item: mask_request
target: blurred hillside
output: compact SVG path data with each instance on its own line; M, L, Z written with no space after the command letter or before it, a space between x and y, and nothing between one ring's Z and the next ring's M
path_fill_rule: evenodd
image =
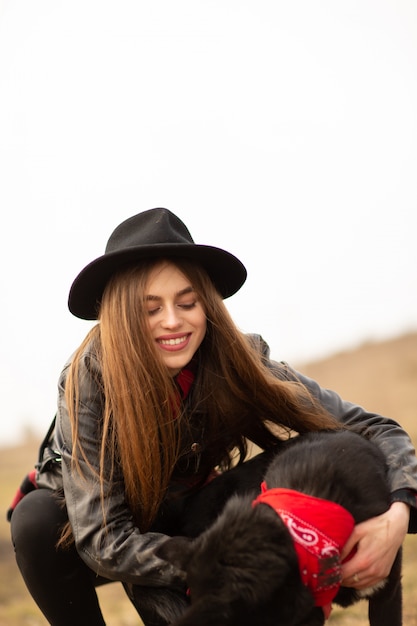
M305 364L293 364L302 372L315 379L323 386L336 390L342 397L364 406L371 411L392 417L399 421L417 444L417 332L384 342L366 344L354 350L341 353L317 362ZM19 447L1 449L0 462L0 504L3 511L0 517L0 577L3 582L0 588L0 626L42 626L46 624L27 592L22 582L15 563L9 538L9 526L5 519L5 512L21 479L35 462L39 441L30 438ZM138 626L141 622L131 607L119 585L113 584L102 588L99 592L108 626ZM404 626L417 626L417 607L415 601L417 594L417 581L415 574L417 563L417 540L415 536L409 536L406 541L405 550L404 581L405 598ZM335 609L329 623L344 626L363 626L367 625L365 605L360 605L344 611Z
M382 343L367 343L354 350L340 353L320 361L298 366L299 370L319 382L322 386L335 390L344 398L365 407L370 411L391 417L400 422L417 444L417 333L412 333Z

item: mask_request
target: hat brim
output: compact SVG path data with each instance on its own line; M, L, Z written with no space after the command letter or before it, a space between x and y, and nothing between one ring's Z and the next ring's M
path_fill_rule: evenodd
M206 271L223 298L228 298L237 292L246 280L247 274L246 268L237 257L226 251L216 247L194 244L164 244L160 243L129 248L111 253L107 253L88 264L78 275L71 286L68 301L69 310L77 317L88 320L93 320L97 319L101 299L106 285L113 274L124 267L130 266L143 259L162 258L185 258L199 263Z

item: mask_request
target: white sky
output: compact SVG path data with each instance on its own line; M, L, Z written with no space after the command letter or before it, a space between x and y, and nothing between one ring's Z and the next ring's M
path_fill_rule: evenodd
M0 444L16 442L26 424L42 433L55 411L56 383L61 367L91 326L67 312L68 288L79 270L102 253L112 229L122 220L150 207L164 206L176 212L188 226L196 242L220 246L236 254L248 267L248 283L227 303L242 330L261 332L271 345L273 357L299 364L366 341L388 337L417 328L415 215L417 206L417 2L411 0L72 0L6 0L0 3L0 100L1 316L0 359L1 393Z

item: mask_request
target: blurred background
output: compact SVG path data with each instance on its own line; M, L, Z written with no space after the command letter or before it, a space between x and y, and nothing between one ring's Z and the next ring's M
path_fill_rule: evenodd
M417 321L415 217L417 206L417 3L413 0L137 0L0 0L0 394L0 509L5 512L24 474L34 466L38 444L55 411L57 378L64 363L92 325L74 317L67 310L68 290L77 273L103 252L110 233L124 219L149 208L165 205L183 219L197 242L223 247L241 258L249 270L245 287L228 301L230 311L243 331L261 333L269 343L274 359L284 359L343 396L372 410L395 417L417 442ZM8 583L0 586L0 626L40 626L46 623L26 590L15 563L5 514L0 519L0 578ZM139 620L118 584L99 591L108 626L134 626ZM416 588L417 546L413 535L405 541L404 580L404 624L417 626ZM344 626L366 626L366 605L333 612L331 621Z
M389 339L417 329L415 214L417 206L417 4L412 0L187 0L142 2L138 0L4 0L0 4L0 205L1 209L0 340L1 408L0 445L12 445L31 433L43 433L55 411L56 383L62 366L92 325L72 317L67 308L68 291L76 274L103 251L110 233L124 218L157 205L169 208L185 221L196 242L220 246L239 256L248 268L248 280L242 290L228 301L229 309L242 330L261 333L270 344L273 357L298 365L373 341Z

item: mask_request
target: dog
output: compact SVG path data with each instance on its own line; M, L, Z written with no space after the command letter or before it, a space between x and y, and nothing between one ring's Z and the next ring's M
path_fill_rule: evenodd
M286 626L322 626L328 615L327 610L331 601L345 608L369 595L369 622L371 626L402 626L401 549L383 588L364 592L340 586L340 552L354 525L384 513L390 506L386 461L377 446L356 433L344 431L312 433L295 437L270 459L262 458L265 469L262 494L254 487L250 469L243 474L228 472L213 481L209 487L213 493L221 494L221 482L224 476L227 501L221 513L212 524L213 506L204 512L204 503L197 498L192 501L182 534L195 535L207 524L207 529L194 538L172 537L159 547L158 556L186 572L190 604L173 626ZM320 521L305 521L303 511L310 515L314 508L316 517L325 519L326 531L318 529ZM257 464L254 473L257 479L262 465ZM295 513L291 508L293 500L299 501ZM243 484L233 484L233 480L242 480ZM278 494L278 505L274 499Z

